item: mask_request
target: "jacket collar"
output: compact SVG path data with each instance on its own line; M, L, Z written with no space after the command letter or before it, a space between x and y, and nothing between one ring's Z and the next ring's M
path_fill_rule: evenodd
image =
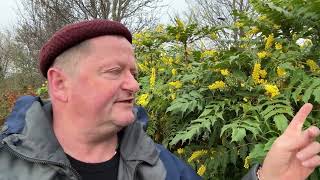
M43 104L39 101L34 101L30 107L25 113L25 125L21 133L17 134L13 134L5 138L4 141L9 145L11 149L25 157L37 160L54 162L57 163L70 164L63 150L54 134L52 127L52 107L50 102ZM152 165L156 163L159 158L159 154L154 143L146 134L143 129L143 125L137 120L123 130L123 135L120 140L120 154L123 159L129 161L143 161Z

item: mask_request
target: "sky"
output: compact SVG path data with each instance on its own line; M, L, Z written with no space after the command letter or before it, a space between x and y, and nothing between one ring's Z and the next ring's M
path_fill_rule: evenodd
M0 31L2 31L6 29L13 29L13 28L17 22L17 14L16 1L20 1L18 0L0 0ZM168 8L166 8L168 11L168 13L165 13L162 21L166 21L170 19L168 14L178 13L181 12L187 8L187 3L184 1L186 0L164 0L162 1L166 4L168 4Z

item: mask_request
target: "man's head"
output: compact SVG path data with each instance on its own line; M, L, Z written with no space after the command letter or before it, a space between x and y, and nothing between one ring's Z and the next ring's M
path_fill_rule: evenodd
M113 34L103 33L96 36L88 38L70 47L63 51L54 58L48 69L46 68L47 64L45 63L46 59L40 59L40 65L42 73L48 78L50 96L52 100L54 113L54 117L64 119L64 121L71 121L79 127L85 128L89 131L95 129L96 133L107 131L111 128L112 129L124 127L133 122L134 116L132 111L134 100L134 94L138 91L139 87L135 77L137 72L133 50L131 44L131 39L121 34ZM51 56L42 56L46 58ZM104 21L108 23L111 21Z

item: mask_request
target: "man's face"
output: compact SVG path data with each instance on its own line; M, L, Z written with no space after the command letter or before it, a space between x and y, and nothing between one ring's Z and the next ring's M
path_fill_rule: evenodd
M81 58L77 66L77 73L71 77L70 89L68 99L69 109L72 109L73 114L77 119L73 120L82 127L103 129L107 128L118 127L117 128L126 126L133 122L134 118L134 115L132 110L134 102L134 95L139 89L138 82L134 79L137 72L134 54L131 44L124 38L115 36L102 36L100 37L89 40L89 52Z

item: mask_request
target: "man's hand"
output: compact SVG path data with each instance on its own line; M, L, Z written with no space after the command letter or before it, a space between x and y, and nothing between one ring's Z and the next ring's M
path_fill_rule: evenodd
M301 180L305 179L313 172L316 167L320 165L320 157L318 154L320 151L320 144L314 140L320 133L319 127L312 126L304 131L302 130L303 124L308 115L312 109L312 105L308 103L303 106L296 115L291 122L288 127L282 135L278 138L275 141L267 155L263 163L262 169L260 174L262 180Z

